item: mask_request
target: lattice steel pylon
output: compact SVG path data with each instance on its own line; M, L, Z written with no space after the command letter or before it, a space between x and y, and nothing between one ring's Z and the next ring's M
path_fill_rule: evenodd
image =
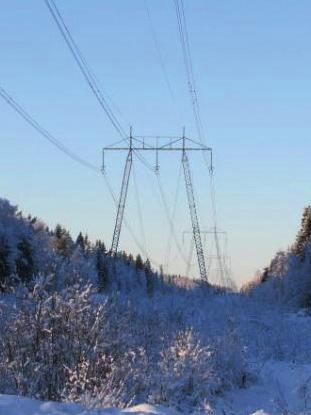
M117 214L115 224L112 241L111 247L110 251L111 255L115 255L117 253L122 225L125 207L131 170L132 168L133 157L132 152L132 137L130 137L130 144L128 153L124 169L122 182L117 211Z
M227 232L215 227L213 227L207 230L201 230L201 237L203 244L203 250L208 240L208 235L214 236L214 241L216 250L216 254L213 254L212 241L208 241L210 242L209 250L208 248L209 254L205 258L206 262L207 274L211 278L211 272L212 262L216 261L218 267L215 271L219 272L220 279L220 284L232 288L233 284L230 275L230 265L231 259L228 253L228 247ZM194 248L193 242L191 242L189 251L187 267L186 266L185 276L189 275L190 268L192 267L192 260ZM188 234L193 234L192 230L183 231L183 244L185 244L185 236ZM222 237L222 248L220 245L220 241L219 237L215 238L215 235L219 236L220 234ZM213 281L214 283L217 281Z
M199 223L195 201L193 186L191 175L190 166L189 160L185 148L182 154L182 162L183 166L186 189L187 196L190 214L193 233L193 237L195 245L199 268L200 276L203 281L207 282L207 276L205 260L203 248L202 243ZM183 143L185 143L184 136L183 138Z
M126 143L126 146L119 146L120 142L103 148L103 164L102 171L105 172L105 152L110 151L128 151L119 198L117 213L114 230L111 247L111 254L115 255L117 253L122 225L130 177L133 158L133 152L138 153L142 151L151 151L155 152L155 173L158 174L159 168L159 151L178 151L182 152L182 163L183 167L186 191L192 227L193 237L196 250L199 269L201 279L206 282L208 281L204 253L202 243L199 223L191 174L190 165L187 153L189 151L210 151L211 161L212 164L212 149L185 136L185 134L181 137L162 137L156 136L152 137L136 136L132 136L132 129L130 137L120 141ZM151 145L145 140L155 139L155 144ZM165 144L159 145L159 139L166 139Z

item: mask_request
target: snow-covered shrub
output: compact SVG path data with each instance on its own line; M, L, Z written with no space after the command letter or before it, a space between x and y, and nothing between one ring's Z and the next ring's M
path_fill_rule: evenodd
M218 374L218 388L215 392L222 394L226 390L237 387L242 388L246 386L247 376L248 370L243 345L236 327L233 324L223 335L217 338L214 344L214 348L215 352L213 358L214 371Z
M0 340L0 350L2 365L6 377L10 384L10 389L22 395L38 397L42 399L60 399L66 380L66 367L73 367L97 346L105 320L105 304L94 306L90 301L92 291L90 286L72 286L61 292L51 291L52 279L39 279L32 290L26 291L17 308L6 310L7 318L3 325L3 330Z
M45 399L73 401L85 404L89 407L106 406L124 407L145 402L168 404L185 409L188 414L203 408L217 395L232 387L240 387L244 384L245 366L242 342L235 332L227 327L229 303L224 290L213 290L210 286L181 277L158 274L152 271L150 262L123 252L111 257L106 251L103 243L99 241L94 245L80 233L75 243L68 231L58 225L53 232L35 218L25 218L7 202L0 199L0 281L8 283L0 295L0 393L13 393ZM230 313L242 314L239 303L243 297L229 293L235 304Z
M164 403L182 409L197 407L204 403L204 399L209 399L214 386L213 359L213 351L210 347L202 345L193 330L190 329L183 332L177 333L176 337L172 343L168 348L162 351L161 355L160 370L158 380L158 387L157 394L153 397L156 403Z
M152 402L166 404L188 412L196 408L197 410L202 409L217 396L233 386L243 387L243 380L245 376L245 363L235 339L229 336L225 340L204 344L199 338L198 334L192 328L178 333L171 344L161 352L161 359L159 363L160 370L157 376L157 387L152 396ZM230 351L230 346L233 347Z
M137 349L120 354L116 354L112 349L107 353L100 353L88 360L84 360L73 370L68 369L68 379L64 393L65 400L72 402L78 402L89 408L112 406L125 407L142 400L146 400L146 391L148 384L146 377L147 360L146 355L143 349Z

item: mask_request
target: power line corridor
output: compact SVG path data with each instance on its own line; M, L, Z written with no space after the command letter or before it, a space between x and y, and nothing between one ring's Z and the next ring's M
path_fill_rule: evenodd
M159 200L162 205L168 224L169 233L166 254L164 262L167 269L171 254L171 244L173 240L180 257L186 266L186 274L190 271L190 262L193 256L185 253L177 234L175 220L176 208L182 170L184 177L185 187L192 228L193 241L197 257L197 262L200 278L207 283L209 269L206 265L205 255L201 238L201 233L188 153L195 151L201 152L209 172L210 182L210 194L212 206L212 217L217 258L223 285L230 278L228 271L223 263L217 231L217 219L216 194L212 156L212 149L205 145L204 131L194 75L186 18L183 0L173 0L175 9L179 35L188 89L198 136L198 142L186 137L184 133L182 137L147 137L133 136L131 131L129 136L114 110L114 106L108 95L104 93L94 73L73 37L70 30L54 0L44 0L48 10L83 77L107 118L120 138L119 143L103 148L103 156L110 151L127 151L120 194L116 195L106 171L104 157L102 168L85 159L68 147L59 139L55 137L37 122L4 88L0 86L0 95L7 104L47 141L72 160L97 174L102 174L109 193L116 208L116 216L110 252L113 256L118 253L121 231L123 222L141 253L150 260L154 266L159 267L160 263L150 257L143 221L143 211L140 200L138 183L134 165L134 159L143 165L149 173L156 177ZM164 151L169 152L181 152L180 166L173 207L169 206L161 178L159 163L159 154ZM131 174L133 179L141 237L141 242L127 220L125 212L128 191ZM148 2L144 0L148 20L162 71L173 105L177 111L174 94L160 49ZM155 153L156 162L154 167L142 153ZM165 139L164 143L159 144L159 138Z

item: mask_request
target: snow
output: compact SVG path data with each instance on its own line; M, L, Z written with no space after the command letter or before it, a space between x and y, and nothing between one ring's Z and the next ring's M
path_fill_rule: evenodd
M142 414L157 415L176 415L180 414L180 413L172 409L165 408L162 406L154 406L146 404L141 404L127 409L123 411L121 411L121 414L131 413L132 414L139 414L144 415Z
M254 412L256 413L250 414L253 415L270 415L262 410L259 411Z
M299 364L288 362L275 361L271 360L266 362L259 371L258 380L245 389L238 389L228 392L216 402L215 408L206 413L213 415L281 415L285 414L298 415L310 415L311 387L311 364ZM77 404L65 403L44 402L27 398L11 395L0 395L0 415L127 415L181 415L181 413L169 408L143 404L124 409L111 408L88 410Z
M275 415L288 414L295 415L310 414L311 392L311 364L297 364L289 362L271 361L267 361L263 366L259 372L257 381L246 389L233 390L225 394L223 398L218 403L216 413L223 414L224 412L229 415L244 415L248 414L255 415Z
M171 409L169 409L159 406L155 406L144 404L121 410L114 408L88 410L79 405L66 403L44 402L37 400L11 395L0 395L0 415L124 415L128 414L145 415L178 415L179 413Z
M85 247L73 241L68 232L60 227L57 232L48 232L40 222L21 216L15 207L0 199L0 281L5 289L0 294L0 390L0 415L120 415L124 414L175 415L207 414L212 415L311 415L311 239L306 251L306 261L301 261L293 252L278 253L269 269L270 275L266 283L257 284L246 294L216 292L187 279L153 274L145 264L138 265L132 257L124 254L116 259L106 255L102 247L84 241ZM300 309L309 305L308 311ZM128 409L117 409L131 405Z

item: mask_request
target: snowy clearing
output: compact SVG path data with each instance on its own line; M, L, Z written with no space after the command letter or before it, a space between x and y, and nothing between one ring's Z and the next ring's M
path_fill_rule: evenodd
M246 389L234 390L226 393L223 398L219 399L214 409L204 412L213 415L279 415L283 414L298 415L310 415L311 385L311 364L306 365L284 362L268 361L261 369L258 381ZM114 408L88 410L77 404L46 402L10 395L0 395L0 415L122 415L129 414L146 415L178 415L185 414L169 408L144 404L121 410Z
M104 409L88 410L79 405L75 404L48 402L44 402L27 398L10 395L0 395L0 415L122 415L130 414L143 415L147 414L150 415L178 415L178 412L163 407L144 404L122 410L111 408Z
M218 407L217 414L236 415L246 415L250 414L263 415L279 415L288 414L295 415L310 414L311 394L311 364L296 364L287 362L267 361L259 371L257 382L246 389L233 390L225 394L224 398L219 401L217 407Z
M115 257L108 256L103 243L92 244L81 234L75 243L67 231L58 225L53 232L35 218L21 216L16 208L0 198L0 276L2 280L0 301L0 415L117 415L121 414L188 415L311 415L311 409L311 207L309 233L302 257L293 251L283 254L279 253L257 282L240 293L215 289L184 278L160 275L152 270L149 262L123 253Z

